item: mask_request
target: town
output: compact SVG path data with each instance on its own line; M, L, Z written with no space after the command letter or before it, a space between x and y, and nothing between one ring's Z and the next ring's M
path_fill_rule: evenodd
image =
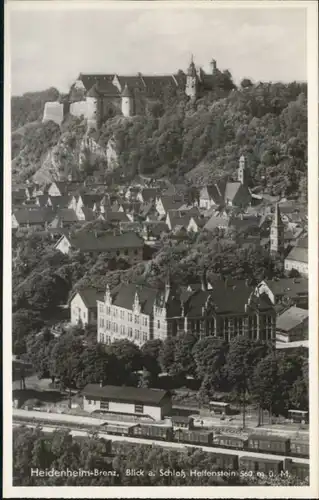
M248 484L261 484L261 475L274 474L279 482L286 476L289 484L309 484L308 270L308 228L306 146L306 84L255 84L245 78L237 88L228 69L222 72L213 58L209 74L195 64L193 56L187 70L168 75L134 76L80 74L66 95L51 90L37 97L41 101L35 121L24 119L22 101L13 101L12 164L12 283L13 419L15 456L19 456L21 425L35 430L24 438L38 442L61 433L60 452L70 446L82 458L81 439L92 439L96 462L119 474L103 476L99 485L128 485L137 474L125 475L123 471L143 470L133 456L140 450L146 465L155 445L164 465L170 453L176 453L178 474L159 473L156 484L202 484L246 484L244 471L250 474ZM194 453L187 470L199 471L192 483L174 482L186 468L187 453ZM15 470L16 484L46 484L39 478ZM153 484L146 472L142 484Z

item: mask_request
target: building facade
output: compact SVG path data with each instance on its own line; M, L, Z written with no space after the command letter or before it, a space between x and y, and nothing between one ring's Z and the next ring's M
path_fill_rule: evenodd
M101 384L89 384L82 390L83 398L83 409L88 412L99 411L114 413L128 414L133 416L150 418L155 421L160 421L166 416L171 414L172 407L171 396L167 391L131 387L109 386L104 386Z

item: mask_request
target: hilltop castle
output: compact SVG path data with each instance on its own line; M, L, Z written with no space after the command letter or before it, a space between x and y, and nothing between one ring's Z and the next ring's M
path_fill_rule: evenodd
M87 119L89 128L98 128L107 119L117 114L121 114L125 117L129 117L135 114L144 114L146 105L157 100L167 94L175 95L179 92L184 92L193 102L213 90L216 82L216 76L221 73L218 69L215 59L210 62L211 70L210 74L205 73L203 69L196 67L192 58L186 74L182 71L171 75L160 75L150 76L139 74L135 76L122 76L115 74L80 74L70 89L68 94L57 102L48 102L45 107L43 121L53 120L60 125L67 113L76 116L83 116Z

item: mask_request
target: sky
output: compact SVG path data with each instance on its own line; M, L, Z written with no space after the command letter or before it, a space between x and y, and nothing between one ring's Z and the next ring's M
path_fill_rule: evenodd
M221 70L229 69L235 81L239 82L244 76L256 81L280 81L284 82L306 80L306 9L261 8L227 9L206 7L199 9L184 4L183 8L165 9L164 6L153 10L145 3L145 7L137 9L116 7L105 9L53 9L52 4L47 4L47 9L32 7L21 9L13 8L9 14L11 78L11 93L16 96L28 91L43 90L52 86L63 92L67 91L80 73L116 73L126 75L140 72L146 74L168 74L180 69L187 70L192 53L196 64L209 71L209 63L213 57Z

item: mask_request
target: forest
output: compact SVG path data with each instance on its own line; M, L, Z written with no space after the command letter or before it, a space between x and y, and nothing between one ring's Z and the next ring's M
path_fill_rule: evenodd
M99 437L94 433L82 437L73 437L68 431L60 430L54 431L50 434L44 432L40 427L32 429L22 426L13 429L13 486L175 486L244 486L248 485L267 486L301 486L307 484L292 475L288 478L274 477L270 479L266 476L264 479L253 477L248 479L239 475L228 477L191 476L188 472L193 469L213 471L217 472L219 468L211 454L198 449L190 449L183 451L177 451L156 446L137 445L131 446L125 443L114 443ZM62 477L56 476L42 477L35 474L31 475L31 469L65 471L92 471L92 476ZM125 472L129 469L138 470L142 468L145 474L138 476L130 476ZM175 475L163 474L163 471L174 471ZM105 473L94 475L94 469Z

